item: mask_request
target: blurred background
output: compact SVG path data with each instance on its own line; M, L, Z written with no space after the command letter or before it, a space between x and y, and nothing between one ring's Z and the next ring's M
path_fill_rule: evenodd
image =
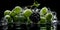
M11 10L16 6L19 6L24 7L30 5L32 5L34 2L34 0L0 0L0 21L2 17L4 17L4 15L3 15L5 10L8 10L6 9ZM45 6L51 9L51 11L55 11L57 14L58 21L60 21L60 6L59 2L60 2L59 0L36 0L39 4L40 2L40 6L38 8L40 9ZM58 29L56 30L59 30L60 26L60 25L57 25Z

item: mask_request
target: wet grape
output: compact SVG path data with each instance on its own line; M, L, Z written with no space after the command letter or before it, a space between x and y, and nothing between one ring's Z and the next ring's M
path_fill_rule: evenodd
M19 6L17 6L12 10L15 14L19 14L22 10L23 9Z
M26 9L23 13L24 16L29 17L32 13L33 12L29 9Z
M9 15L11 11L10 10L6 10L4 13L4 15Z
M49 10L45 7L43 7L40 12L40 15L45 15L48 11Z
M52 13L48 13L45 15L46 19L47 20L51 20L53 16Z
M12 19L10 15L6 15L5 17L9 23L10 21L11 23Z

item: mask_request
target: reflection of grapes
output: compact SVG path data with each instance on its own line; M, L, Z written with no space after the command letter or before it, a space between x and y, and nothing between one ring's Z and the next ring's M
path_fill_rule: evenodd
M40 20L40 14L36 12L37 13L33 12L33 14L28 18L32 19L30 20L36 23Z
M29 30L39 30L40 29L38 25L39 24L31 24Z
M21 29L22 30L27 30L27 28L26 24L22 24L20 25Z
M8 23L6 22L8 22L6 18L5 17L2 17L1 21L0 19L0 30L7 30L8 29L8 25L7 27Z

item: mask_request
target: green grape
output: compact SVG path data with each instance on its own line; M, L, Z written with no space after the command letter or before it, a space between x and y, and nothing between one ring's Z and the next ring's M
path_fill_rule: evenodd
M5 18L9 21L7 22L11 22L12 21L12 17L11 19L10 15L6 15Z
M46 19L47 20L51 20L53 16L52 13L48 13L45 15Z
M13 21L16 22L20 21L19 20L19 17L17 15L13 17Z
M27 22L27 18L24 16L19 16L20 23L21 22Z
M6 10L4 13L4 15L9 15L11 11L10 10Z
M31 22L29 17L27 17L27 21L30 25Z
M19 14L22 10L22 8L18 6L17 6L12 10L15 14Z
M16 14L13 12L11 12L10 15L12 17L14 17Z
M45 17L41 17L40 23L44 23L42 24L46 23L46 18Z
M29 9L26 9L23 13L24 16L29 17L32 13L33 12Z
M22 10L22 8L18 6L16 6L12 11L10 14L13 18L15 15L21 14L20 13Z
M40 15L45 15L48 11L49 10L45 7L43 7L40 12Z

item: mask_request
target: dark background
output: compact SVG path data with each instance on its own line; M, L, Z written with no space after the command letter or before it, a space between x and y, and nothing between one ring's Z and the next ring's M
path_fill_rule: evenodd
M0 0L0 19L4 16L3 13L4 11L8 9L8 10L12 10L15 6L19 6L23 7L28 5L32 5L34 1L34 0ZM38 8L40 8L40 9L45 6L50 8L51 10L56 12L57 13L57 17L59 21L60 19L60 5L59 0L35 0L38 2L41 4Z

